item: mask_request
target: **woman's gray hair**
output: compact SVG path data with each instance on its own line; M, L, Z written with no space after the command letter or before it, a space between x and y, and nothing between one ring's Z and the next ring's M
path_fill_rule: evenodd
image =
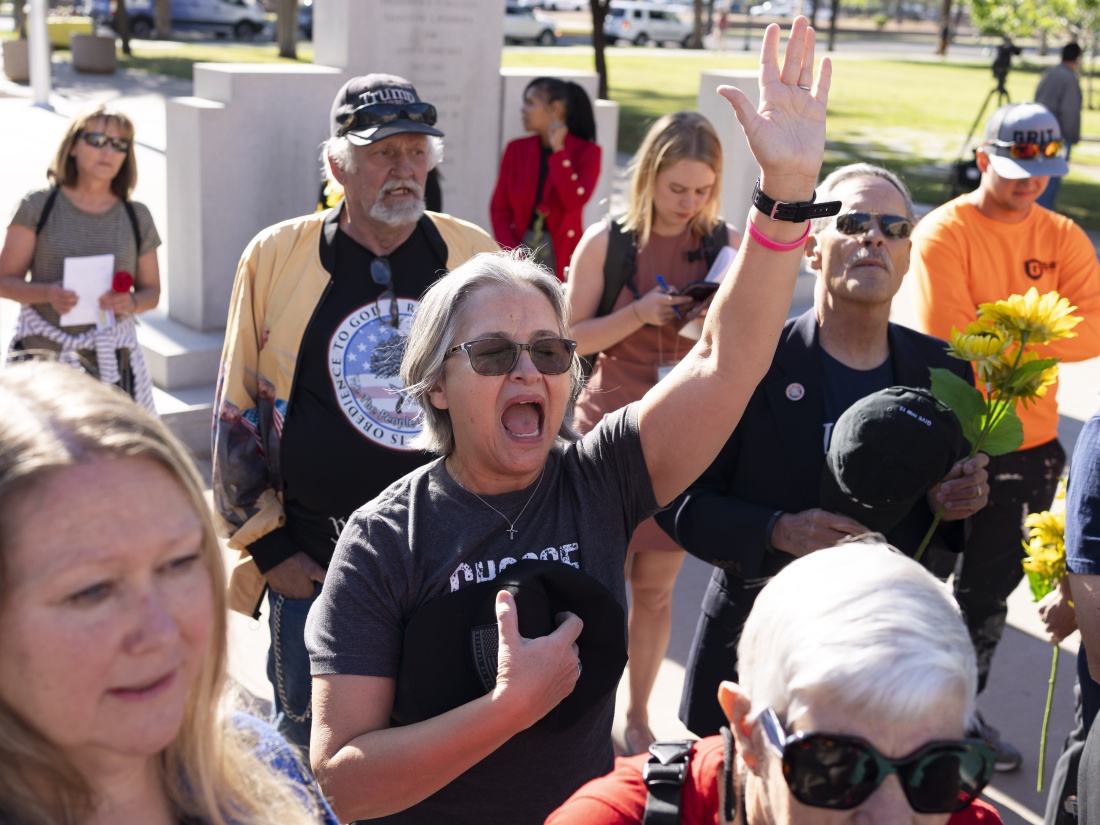
M963 727L972 721L977 681L975 652L958 607L943 584L916 562L889 546L879 535L871 535L796 559L763 588L746 622L738 648L739 682L751 698L753 718L768 706L787 724L801 716L811 702L820 707L822 703L889 723L942 715L949 699L961 702Z
M465 320L464 309L471 296L484 287L496 285L537 290L545 296L553 309L560 334L567 335L568 307L561 284L553 274L527 257L524 251L518 249L510 252L480 253L434 283L424 295L409 334L401 368L405 394L420 407L423 430L410 444L416 448L446 456L455 450L454 436L449 410L434 408L428 393L437 386L442 376L448 349L462 342L455 340ZM571 369L570 408L579 393L583 379L579 358L574 357ZM579 437L566 420L562 422L557 436L570 441Z
M915 223L916 215L912 196L907 186L901 178L893 172L881 166L861 162L846 165L838 168L828 175L816 189L816 201L823 202L836 199L833 194L837 187L846 181L858 178L876 177L887 181L902 195L905 205L905 217L911 222ZM817 218L812 221L812 231L816 233L825 229L834 218Z
M328 182L336 182L332 175L332 171L328 163L329 159L343 171L355 171L355 145L350 142L345 135L340 137L332 137L322 143L320 158L323 174ZM428 136L429 156L429 170L435 168L442 162L444 153L442 137L434 136Z

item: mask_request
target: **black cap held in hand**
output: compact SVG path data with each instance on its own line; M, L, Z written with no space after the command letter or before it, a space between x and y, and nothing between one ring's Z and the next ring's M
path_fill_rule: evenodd
M501 571L494 580L469 585L428 602L412 617L405 631L392 718L399 724L410 724L440 715L491 692L496 685L498 642L496 594L503 589L511 593L515 601L520 636L530 639L551 634L557 627L556 614L570 611L582 620L584 627L576 641L583 669L573 691L538 723L555 731L565 731L592 710L602 699L615 690L627 660L624 611L609 590L591 576L561 561L521 560Z
M850 517L874 531L885 533L901 522L912 507L947 475L953 465L967 454L968 443L956 414L926 390L903 387L891 387L860 399L840 416L833 428L822 477L820 505L822 509Z

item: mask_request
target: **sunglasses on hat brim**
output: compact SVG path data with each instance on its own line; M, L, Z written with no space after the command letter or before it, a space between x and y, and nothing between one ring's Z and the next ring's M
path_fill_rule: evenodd
M384 103L366 104L357 108L345 117L337 133L337 137L341 137L350 132L356 132L370 128L375 128L392 123L402 118L429 126L434 126L437 120L437 110L431 103L417 102L400 104Z
M1056 140L1045 143L1019 143L1000 140L988 140L985 145L991 145L1003 149L1008 149L1008 157L1017 160L1031 160L1039 158L1053 158L1059 155L1064 144L1063 140Z
M787 736L775 712L766 707L759 718L769 745L782 761L784 778L795 799L807 806L837 810L848 810L859 806L869 798L889 774L896 774L911 808L920 813L954 813L969 806L989 781L994 770L995 754L988 744L978 739L931 741L902 759L889 759L864 740L853 736L813 732Z

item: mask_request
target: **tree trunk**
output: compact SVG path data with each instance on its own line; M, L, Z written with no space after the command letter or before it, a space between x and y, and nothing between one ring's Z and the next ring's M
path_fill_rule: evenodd
M116 23L118 31L122 44L122 51L127 56L132 56L132 52L130 42L130 24L126 4L126 0L117 0L116 17Z
M172 39L171 28L171 19L170 0L156 0L154 7L154 24L158 39L164 40L168 40Z
M1038 52L1039 56L1045 56L1049 54L1048 37L1049 33L1046 29L1042 29L1039 33L1039 37Z
M605 18L609 12L610 0L590 0L593 32L592 36L594 52L594 67L599 79L598 90L598 99L609 99L609 87L608 70L606 60L606 44L603 27Z
M703 25L703 0L694 0L693 5L693 32L691 38L690 47L694 49L702 49L704 44L704 37L705 31Z
M941 21L940 36L936 52L937 55L945 57L951 37L951 28L952 0L943 0L940 17Z
M279 50L279 56L284 58L297 59L296 46L298 37L297 14L297 0L278 0L277 9L277 35Z
M840 13L840 0L832 0L831 8L832 12L829 29L829 35L827 49L828 53L834 51L838 21Z
M716 0L707 0L707 15L705 29L706 33L709 35L714 31L714 9Z
M27 39L26 22L26 17L24 0L14 0L13 7L13 17L14 29L20 39Z

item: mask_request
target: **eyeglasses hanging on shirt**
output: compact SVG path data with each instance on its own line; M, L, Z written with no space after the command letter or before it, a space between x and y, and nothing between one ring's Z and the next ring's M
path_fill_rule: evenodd
M392 270L387 257L378 257L370 263L370 273L374 283L385 288L376 300L376 307L381 318L381 310L378 302L388 295L390 301L389 306L390 324L394 329L398 329L400 325L400 319L397 299L393 287Z

